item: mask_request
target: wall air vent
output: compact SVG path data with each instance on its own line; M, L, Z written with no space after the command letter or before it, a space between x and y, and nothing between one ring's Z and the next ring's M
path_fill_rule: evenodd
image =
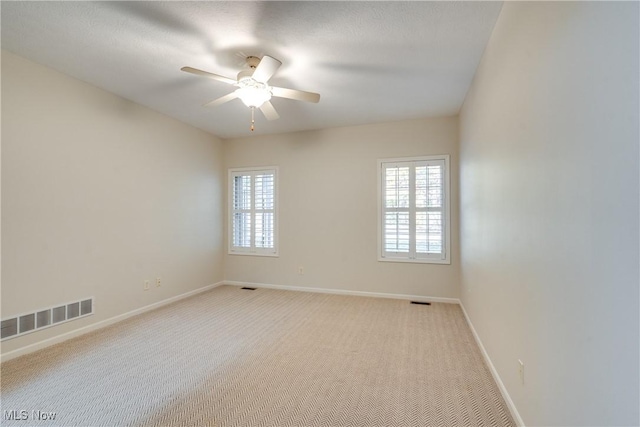
M250 291L256 290L256 288L248 287L242 287L241 290L252 290Z
M1 328L0 339L3 340L12 338L77 319L94 314L94 308L93 297L64 304L19 315L1 320Z
M431 303L430 302L418 301L412 301L409 303L419 305L431 305Z

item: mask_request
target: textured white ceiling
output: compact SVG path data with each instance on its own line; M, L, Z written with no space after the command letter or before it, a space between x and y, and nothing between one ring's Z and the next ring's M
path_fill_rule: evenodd
M3 48L225 138L249 135L249 110L238 99L213 109L200 105L233 91L233 86L181 72L180 68L186 65L234 78L244 66L244 57L270 55L282 61L283 65L269 84L321 93L320 103L312 104L278 98L271 100L282 118L269 123L259 112L256 116L256 134L283 132L456 114L461 106L502 5L498 2L123 2L13 2L1 1L1 40Z

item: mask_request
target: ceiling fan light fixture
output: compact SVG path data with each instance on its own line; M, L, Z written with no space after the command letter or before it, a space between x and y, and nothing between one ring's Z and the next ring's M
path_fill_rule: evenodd
M272 94L269 86L264 83L259 82L249 77L244 77L238 81L239 88L235 91L237 95L246 106L259 108L264 103L270 100L272 96Z
M247 107L254 107L259 108L263 104L271 99L272 94L270 90L266 88L254 88L247 87L243 88L240 88L235 91L237 95L241 100Z

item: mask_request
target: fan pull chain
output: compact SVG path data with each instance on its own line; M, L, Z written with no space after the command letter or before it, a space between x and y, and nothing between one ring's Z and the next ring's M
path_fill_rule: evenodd
M251 125L250 129L253 133L254 129L254 123L255 125L254 115L255 107L251 107Z

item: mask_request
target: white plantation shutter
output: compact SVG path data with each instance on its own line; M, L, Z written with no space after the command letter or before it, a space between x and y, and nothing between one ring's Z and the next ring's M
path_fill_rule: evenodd
M385 168L385 173L383 185L385 189L384 206L384 236L385 240L384 249L386 253L393 254L408 254L410 250L411 223L410 194L411 190L410 167L392 164L388 164Z
M233 178L233 221L232 228L233 232L232 247L251 248L252 214L252 205L251 201L252 197L252 180L250 175L235 175Z
M276 168L260 170L234 169L230 170L230 225L229 252L239 254L264 255L277 255L276 238Z
M262 173L255 175L255 210L256 214L254 243L256 248L274 248L274 172Z
M380 218L380 260L448 263L447 245L448 227L448 195L447 176L448 156L436 156L408 159L380 160L381 183L380 192L381 207Z
M444 223L443 219L444 207L444 160L427 162L416 162L415 170L416 178L416 258L427 258L432 254L443 254L443 245Z

